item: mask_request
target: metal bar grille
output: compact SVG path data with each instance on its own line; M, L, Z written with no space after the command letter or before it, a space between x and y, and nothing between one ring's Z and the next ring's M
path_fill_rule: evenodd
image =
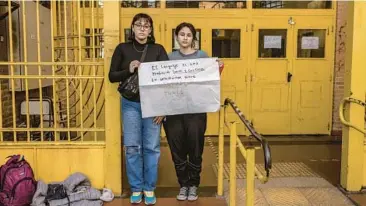
M7 144L53 142L59 144L74 142L96 142L105 140L104 134L105 130L104 123L104 77L103 20L99 14L101 9L99 5L88 7L82 6L87 4L92 5L96 2L92 0L72 1L61 0L53 1L47 6L42 6L40 1L28 1L24 0L19 3L18 9L13 9L12 2L8 0L6 6L8 11L12 11L7 17L1 20L7 28L6 48L0 48L8 51L6 61L0 62L0 80L1 84L0 95L2 102L0 106L0 143Z

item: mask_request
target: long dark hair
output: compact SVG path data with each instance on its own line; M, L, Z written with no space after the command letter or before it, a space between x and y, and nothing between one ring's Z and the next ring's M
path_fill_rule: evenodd
M177 37L181 29L183 29L185 27L189 28L193 36L192 44L191 47L193 48L195 47L195 43L197 40L196 32L197 34L195 27L190 23L184 22L180 24L176 27L175 32L175 34Z
M141 19L145 19L151 26L151 32L147 39L147 43L149 44L153 44L155 43L154 30L153 21L151 17L147 14L143 13L138 13L140 14L136 14L132 20L131 25L131 34L128 40L131 41L136 41L135 39L135 35L132 29L133 26L135 22Z

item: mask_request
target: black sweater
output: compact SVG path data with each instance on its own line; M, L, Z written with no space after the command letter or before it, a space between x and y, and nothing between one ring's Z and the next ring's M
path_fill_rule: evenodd
M133 44L132 42L125 43L121 43L116 47L112 57L110 70L109 73L109 79L112 83L117 82L123 82L134 73L130 73L129 68L130 63L134 60L140 61L145 44L140 44L134 40ZM148 47L144 62L163 61L169 60L167 54L163 46L159 44L149 44ZM129 100L133 101L138 102L140 101L140 97L138 96L134 98ZM137 70L135 68L135 73Z

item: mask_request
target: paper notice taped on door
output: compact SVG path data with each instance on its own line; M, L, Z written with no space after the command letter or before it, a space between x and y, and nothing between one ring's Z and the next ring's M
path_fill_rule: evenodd
M264 36L264 48L267 49L272 48L281 49L282 47L282 37L280 36Z
M301 49L319 49L319 37L302 37L301 44Z

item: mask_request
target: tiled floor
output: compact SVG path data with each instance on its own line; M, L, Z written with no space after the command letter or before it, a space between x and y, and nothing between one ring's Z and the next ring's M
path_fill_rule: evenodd
M324 179L315 177L299 178L291 178L286 177L282 178L271 178L268 183L262 185L258 182L255 183L256 187L255 196L255 205L269 205L274 206L297 205L332 205L343 206L354 205L347 197L340 192L337 188L330 184L326 184ZM239 178L237 181L236 206L242 206L246 205L246 187L245 180ZM224 192L227 203L229 203L229 191L228 193L229 183L225 179Z

